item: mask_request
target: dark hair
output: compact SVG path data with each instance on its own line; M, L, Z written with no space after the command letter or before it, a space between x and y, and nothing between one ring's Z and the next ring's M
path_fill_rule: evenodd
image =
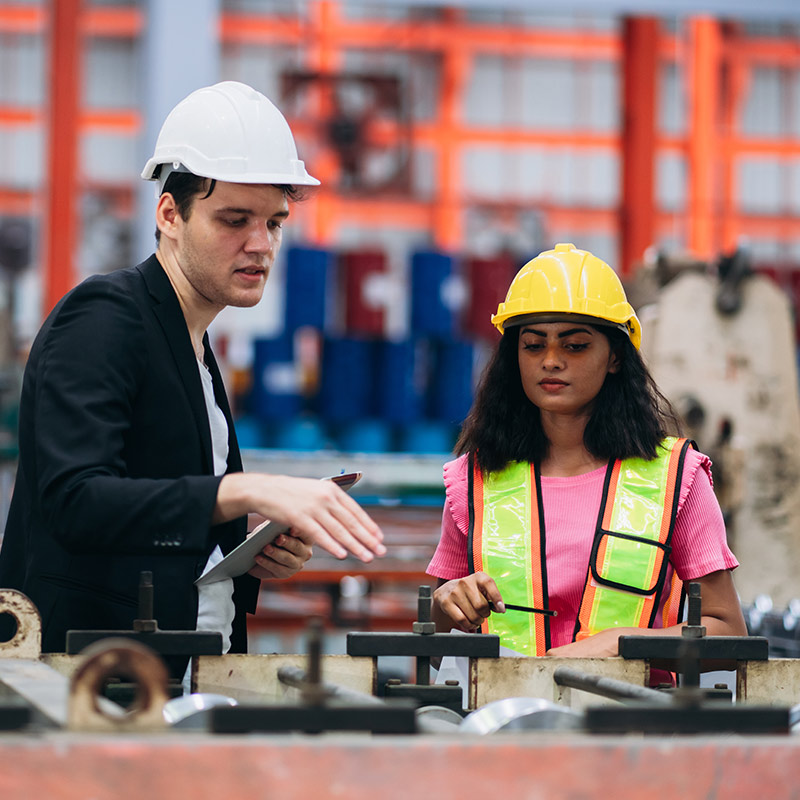
M541 424L540 411L525 395L520 376L518 357L519 326L513 326L505 331L480 380L473 406L463 426L455 448L457 454L474 452L479 466L485 472L498 471L513 461L539 462L546 455L549 444ZM597 397L584 433L584 442L588 451L598 458L609 459L639 457L649 460L656 456L658 445L666 435L680 431L680 423L668 400L661 394L641 357L624 332L605 326L591 326L607 337L621 364L618 373L609 373Z
M202 194L202 199L209 197L212 193L217 183L216 179L212 179L185 172L173 171L167 178L161 194L168 192L173 196L178 213L183 220L189 220L195 200ZM302 188L291 185L277 185L287 199L293 202L301 201L306 196ZM156 227L155 235L156 243L160 242L161 231Z

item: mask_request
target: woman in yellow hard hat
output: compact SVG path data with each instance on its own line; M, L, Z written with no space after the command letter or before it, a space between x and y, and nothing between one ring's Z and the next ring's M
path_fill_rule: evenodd
M485 372L455 449L460 456L444 466L446 493L441 539L427 572L439 579L433 610L438 630L477 630L500 634L502 645L526 655L617 656L619 635L643 630L679 634L683 583L695 580L701 584L702 622L709 635L746 635L746 629L730 572L739 564L727 546L722 516L711 486L710 461L687 440L668 435L680 426L668 402L659 392L640 355L641 326L615 272L600 259L569 244L558 244L521 268L492 320L503 336Z

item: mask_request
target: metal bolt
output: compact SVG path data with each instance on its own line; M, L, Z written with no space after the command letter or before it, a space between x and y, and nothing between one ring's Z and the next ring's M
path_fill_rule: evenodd
M142 571L140 574L140 580L138 590L138 610L139 618L133 621L133 629L139 632L153 632L157 630L157 623L154 617L154 594L153 575L151 571Z
M431 621L432 598L431 587L427 585L420 585L418 593L418 606L417 621L411 624L413 633L429 635L436 632L435 623Z

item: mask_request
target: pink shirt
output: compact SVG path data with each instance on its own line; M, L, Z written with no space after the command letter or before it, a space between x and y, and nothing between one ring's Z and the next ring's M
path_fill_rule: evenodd
M551 621L551 645L555 647L571 642L587 571L601 499L606 467L573 477L545 477L541 479L546 535L546 560L550 607L559 612ZM725 529L719 505L713 492L710 459L696 450L688 450L682 478L670 563L682 580L689 581L719 570L735 568L739 564L727 545ZM469 574L467 546L468 524L468 461L465 455L444 465L445 500L440 541L426 572L430 575L447 580L463 577Z

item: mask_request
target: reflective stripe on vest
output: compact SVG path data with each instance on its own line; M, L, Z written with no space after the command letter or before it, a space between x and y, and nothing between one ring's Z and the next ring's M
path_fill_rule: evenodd
M574 634L579 639L611 626L650 627L654 621L664 586L685 453L691 442L671 437L663 441L655 460L629 459L608 464L588 575ZM500 471L483 476L471 454L469 460L469 552L471 572L484 571L493 578L506 603L548 609L545 555L545 531L540 482L534 466L526 462L513 462ZM541 614L509 611L505 614L493 614L483 623L482 631L500 635L503 646L526 655L543 655L550 646L550 618ZM664 627L678 623L682 584L675 574L664 607Z
M527 462L514 462L501 471L490 473L484 478L471 453L469 459L469 547L471 572L485 572L493 578L505 602L535 608L547 608L547 595L544 525L541 502L541 488L534 467ZM525 655L543 655L550 647L549 617L541 614L513 611L492 615L482 624L482 632L497 634L503 646Z
M669 437L662 442L657 458L649 461L637 458L615 462L607 475L589 569L575 629L575 641L611 627L653 627L666 577L685 454L691 444L688 440ZM677 623L681 599L675 597L677 586L673 578L663 621L665 626Z

